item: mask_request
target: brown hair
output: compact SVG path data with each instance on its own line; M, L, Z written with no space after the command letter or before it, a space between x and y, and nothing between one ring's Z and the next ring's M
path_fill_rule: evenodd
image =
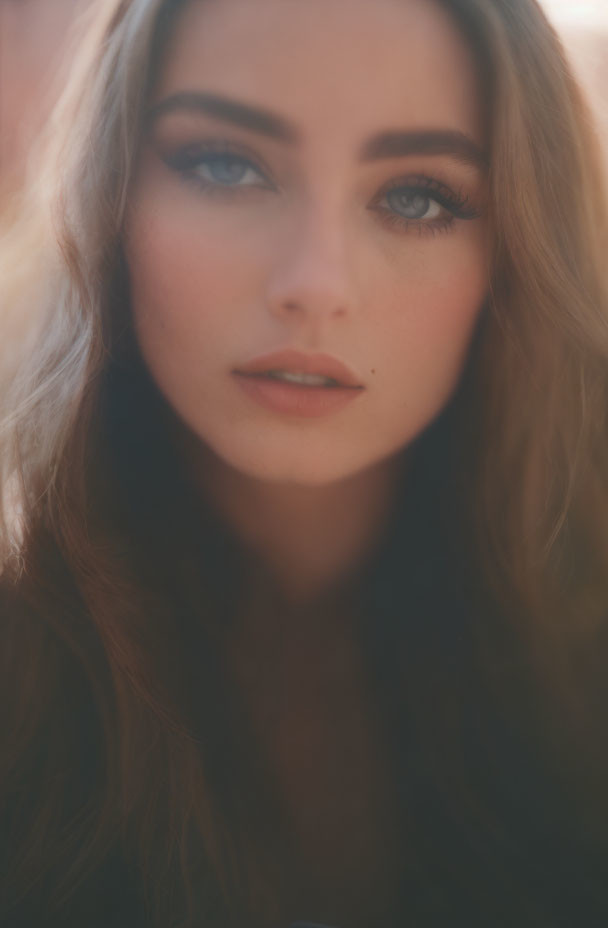
M171 443L171 415L144 371L129 325L128 289L120 239L146 99L168 28L185 0L114 0L102 5L77 63L72 86L57 109L44 169L20 220L6 234L0 266L11 338L2 363L0 475L4 491L3 614L10 744L0 767L2 796L7 798L7 911L74 912L103 871L108 881L117 846L148 907L150 924L177 925L196 915L215 925L272 918L282 813L272 783L264 778L222 666L223 643L238 612L246 559L229 532L192 490ZM509 796L496 814L490 788L470 791L465 748L474 725L489 770L518 737L556 768L579 828L608 836L605 800L598 786L608 767L600 722L608 597L608 296L607 291L608 215L597 136L558 39L534 0L444 0L476 51L486 81L491 128L490 198L494 236L492 289L458 393L438 420L415 444L407 507L396 505L392 531L365 581L367 612L360 628L384 685L387 723L398 759L406 730L419 748L417 765L410 752L401 769L412 857L430 864L412 864L419 886L465 886L491 920L509 887L497 861L509 842ZM424 803L412 814L411 795L439 804L446 820L476 832L456 878L447 861L455 847L425 849ZM418 586L402 579L409 556L419 559ZM409 518L426 529L413 545L405 529Z

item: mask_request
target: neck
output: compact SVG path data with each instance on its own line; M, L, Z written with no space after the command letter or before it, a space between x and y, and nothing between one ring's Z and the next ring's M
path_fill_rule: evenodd
M403 469L402 456L396 456L348 478L323 486L306 486L262 481L238 472L206 450L199 449L197 454L189 457L195 480L208 500L239 538L268 571L281 595L294 604L301 604L313 599L343 580L372 553L388 522Z

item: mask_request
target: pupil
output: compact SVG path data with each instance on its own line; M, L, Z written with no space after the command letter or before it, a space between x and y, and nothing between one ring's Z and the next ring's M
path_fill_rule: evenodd
M430 198L417 192L397 191L388 198L392 201L391 205L409 219L420 219L428 212L430 204Z

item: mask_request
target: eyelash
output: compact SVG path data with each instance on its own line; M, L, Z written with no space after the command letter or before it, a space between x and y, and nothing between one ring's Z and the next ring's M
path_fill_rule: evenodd
M416 174L391 181L380 193L374 201L375 207L389 226L404 231L416 230L420 235L429 233L434 235L438 232L448 231L456 219L469 220L481 217L480 211L473 207L468 196L462 192L456 193L437 179L424 174ZM393 210L377 206L379 202L391 193L397 191L412 195L419 195L436 203L449 213L431 220L417 219L408 219Z
M416 174L391 181L376 197L371 208L377 212L383 223L400 232L415 230L420 234L448 231L456 219L468 220L477 218L482 214L471 205L469 197L463 193L455 193L437 179L423 174ZM208 196L232 198L252 189L274 189L269 186L245 185L232 186L206 180L196 174L196 168L205 163L209 164L214 161L231 160L252 169L263 177L265 172L259 168L247 149L232 142L210 141L182 148L173 154L164 157L166 164L184 178L186 182L194 184ZM377 205L387 196L396 191L411 195L421 195L439 205L450 214L430 220L418 219L408 219L392 209Z

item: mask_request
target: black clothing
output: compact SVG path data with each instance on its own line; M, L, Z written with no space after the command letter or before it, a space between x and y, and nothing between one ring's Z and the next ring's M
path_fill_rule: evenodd
M487 667L480 664L469 606L477 595L453 547L442 544L452 515L442 507L432 466L444 453L432 431L426 438L429 454L419 454L386 536L367 568L354 578L350 597L357 605L357 633L369 663L370 695L380 708L398 789L395 812L403 835L401 899L396 911L385 913L368 928L604 928L608 923L608 835L588 829L579 816L585 797L577 796L547 749L542 734L543 716L523 657L498 613L487 616L501 645L501 671L510 685L495 689ZM32 792L38 769L53 769L53 754L67 745L66 756L79 759L72 769L62 771L70 784L62 817L68 831L49 827L46 869L35 873L25 894L2 884L0 928L146 928L150 925L138 865L117 821L103 852L67 898L62 895L55 859L77 858L95 821L86 818L104 796L102 719L82 665L103 660L99 642L84 633L86 614L74 623L75 646L6 589L0 599L1 639L10 679L11 652L24 667L23 655L33 648L27 673L46 675L44 693L54 695L40 714L44 724L27 747L14 776L8 771L9 794L3 798L0 840L1 883L14 859L15 844L31 825L40 797ZM285 900L286 920L279 924L253 912L237 928L287 928L298 920L338 928L356 927L331 920L311 902L310 911L292 911ZM209 890L194 928L235 928L226 918L219 895ZM231 576L215 576L215 589L233 592ZM161 928L182 928L184 914L176 910L175 920ZM188 610L188 596L182 589L180 609ZM76 597L65 609L78 609ZM511 694L505 702L497 692Z

